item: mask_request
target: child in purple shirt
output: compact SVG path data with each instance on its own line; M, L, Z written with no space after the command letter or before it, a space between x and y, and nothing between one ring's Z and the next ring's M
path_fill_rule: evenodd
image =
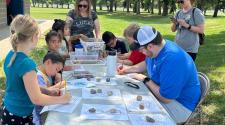
M58 89L62 88L65 84L65 82L64 81L56 84L53 86L52 80L51 77L56 75L57 73L63 69L65 61L64 59L59 53L55 52L50 52L46 54L43 60L43 64L38 67L37 77L38 79L39 86L44 88L53 89ZM33 111L33 123L36 125L41 125L41 122L40 113L43 107L44 106L35 106L34 110ZM58 93L48 93L48 91L43 91L41 92L48 95L57 96L58 96Z

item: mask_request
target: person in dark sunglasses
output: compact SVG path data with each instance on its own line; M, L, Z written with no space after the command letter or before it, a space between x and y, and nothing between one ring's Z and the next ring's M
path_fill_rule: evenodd
M202 34L204 31L204 16L201 10L192 6L194 4L195 0L177 0L177 2L181 8L181 10L176 13L174 17L171 18L172 25L171 28L172 32L177 32L175 38L175 42L189 54L195 62L200 44L199 41L199 35L197 34Z
M75 7L75 9L70 10L67 15L67 22L69 22L71 27L70 26L71 36L74 36L82 34L88 37L89 38L100 38L100 27L98 17L96 13L97 12L92 11L91 8L91 1L89 0L76 0Z

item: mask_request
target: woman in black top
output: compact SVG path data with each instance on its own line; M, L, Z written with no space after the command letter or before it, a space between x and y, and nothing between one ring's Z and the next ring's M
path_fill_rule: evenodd
M76 0L75 7L75 9L69 11L67 15L67 21L71 22L71 35L77 35L82 34L90 38L100 38L100 27L98 18L96 12L92 11L91 8L91 1L89 0ZM93 31L93 29L95 32L95 37Z

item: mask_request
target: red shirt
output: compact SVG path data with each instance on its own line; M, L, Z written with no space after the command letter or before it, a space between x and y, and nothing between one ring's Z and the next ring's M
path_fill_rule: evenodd
M146 56L141 52L139 50L135 50L131 52L131 54L128 59L132 62L133 62L133 65L137 64L143 61L144 61Z
M12 0L6 0L6 5L8 5L11 1Z

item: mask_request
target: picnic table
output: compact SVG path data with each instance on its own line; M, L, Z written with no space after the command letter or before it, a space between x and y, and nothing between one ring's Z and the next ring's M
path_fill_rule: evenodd
M82 98L78 105L77 106L72 113L65 113L53 111L49 111L48 115L45 122L45 125L130 125L134 124L141 125L147 124L146 123L145 119L148 114L154 119L153 123L158 124L175 125L175 122L170 117L166 111L154 96L142 82L132 79L127 75L117 75L110 80L114 80L118 85L99 84L92 88L95 89L100 88L103 90L115 90L113 89L120 90L121 98L113 99L89 98L83 98L81 97L86 93L82 92L87 89L93 89L91 88L82 88L71 90L71 95ZM121 116L122 114L117 114L117 120L113 120L108 117L106 119L104 114L99 116L95 119L82 116L82 110L89 110L83 107L90 105L105 105L114 106L119 105L125 108L127 114L123 114L124 117ZM87 64L82 66L83 68L92 74L96 77L104 79L105 78L106 66L97 64L97 65ZM128 105L133 102L129 102L129 97L133 96L134 100L132 101L137 102L136 97L141 94L143 98L150 100L148 106L149 109L144 112L141 111L137 105L136 109L140 111L133 111L132 107L133 105ZM131 87L123 82L129 82L137 84L140 88L138 89ZM64 78L68 78L68 76L74 73L74 71L64 71L63 76ZM141 116L137 118L135 115ZM130 119L134 119L132 123ZM127 118L127 120L123 120Z

